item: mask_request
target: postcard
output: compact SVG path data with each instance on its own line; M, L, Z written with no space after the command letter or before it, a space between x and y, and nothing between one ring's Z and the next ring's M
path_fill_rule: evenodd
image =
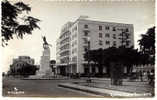
M155 97L155 0L2 0L1 3L2 14L1 19L1 35L2 43L1 47L2 75L2 98L7 97L11 98L15 97L54 98L131 98L151 98Z

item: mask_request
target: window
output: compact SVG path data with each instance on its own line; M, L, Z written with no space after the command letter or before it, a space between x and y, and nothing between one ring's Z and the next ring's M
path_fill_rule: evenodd
M72 49L72 54L76 53L77 52L77 48L73 48L75 49Z
M113 46L116 47L116 41L113 41Z
M88 47L86 46L84 46L84 51L87 52L88 51Z
M110 41L106 41L106 45L109 45L110 43Z
M76 31L77 30L77 26L75 26L72 30L72 32Z
M129 32L129 30L130 29L126 28L126 32Z
M105 29L108 30L109 30L109 26L106 26Z
M72 43L72 47L74 47L74 43Z
M111 34L107 33L106 32L105 37L110 37L110 35Z
M72 61L75 62L77 61L77 56L73 56L75 57L72 57Z
M102 30L102 26L99 26L99 30Z
M73 29L76 30L77 30L77 26Z
M101 40L99 40L99 45L103 45L103 41Z
M99 37L102 38L103 37L101 32L100 34L99 32Z
M76 41L75 39L74 44L77 45L77 40Z
M116 34L113 34L113 39L116 39Z
M84 28L88 28L88 25L84 25Z
M131 41L126 41L126 46L129 46L130 42Z
M113 27L113 31L116 31L116 29L117 28Z
M84 42L84 44L87 44L88 42L87 38L83 38Z
M84 36L88 36L88 31L84 31Z

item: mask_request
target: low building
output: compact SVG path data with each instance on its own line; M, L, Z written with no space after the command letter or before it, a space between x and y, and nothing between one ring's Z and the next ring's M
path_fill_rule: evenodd
M13 62L10 66L10 68L9 73L12 74L16 75L20 74L18 73L21 68L25 66L30 65L35 67L34 63L35 63L33 58L31 58L28 56L20 56L17 58L13 59Z
M18 58L14 58L13 60L13 64L20 61L25 62L31 65L34 65L35 62L33 58L31 58L28 56L19 56Z

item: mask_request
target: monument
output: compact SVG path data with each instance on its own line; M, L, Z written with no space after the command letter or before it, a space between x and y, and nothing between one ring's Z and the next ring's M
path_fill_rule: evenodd
M46 40L46 37L44 37L46 36L42 37L43 39L43 43L44 41L43 46L43 50L40 62L40 68L38 73L36 74L39 76L45 77L44 76L46 77L51 76L52 76L52 69L50 67L50 50L49 46L52 46L49 44L48 43Z
M50 50L49 46L52 46L49 44L48 43L46 40L46 37L44 37L46 36L42 37L44 42L43 45L43 50L42 55L40 61L40 66L39 70L36 75L33 75L29 76L28 80L29 79L42 79L45 78L43 79L48 78L52 78L54 76L54 72L53 74L51 67L50 69Z

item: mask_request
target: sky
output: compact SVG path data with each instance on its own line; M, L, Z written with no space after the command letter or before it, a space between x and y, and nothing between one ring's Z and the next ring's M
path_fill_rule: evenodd
M129 24L133 24L134 26L134 36L135 48L139 47L138 46L137 40L141 39L140 38L140 34L145 33L146 33L147 29L155 25L155 4L154 0L144 0L128 2L124 1L115 1L93 2L70 2L60 1L60 2L48 0L24 0L25 3L30 5L29 6L33 9L31 9L30 15L37 18L41 20L40 24L39 25L41 29L40 30L36 29L33 33L32 35L25 35L24 39L23 40L14 38L14 39L9 41L8 43L9 45L1 49L2 53L1 59L2 63L2 71L8 71L10 63L11 64L12 64L12 60L13 58L17 58L19 56L26 55L31 57L35 59L35 64L40 64L40 58L42 54L43 49L42 46L43 42L42 37L43 35L46 36L48 43L52 45L50 49L51 53L51 59L56 59L56 41L59 36L62 25L69 21L73 21L73 22L81 15L89 16L89 18L87 19L93 20L111 22L124 23ZM23 1L21 0L15 0L18 1Z

